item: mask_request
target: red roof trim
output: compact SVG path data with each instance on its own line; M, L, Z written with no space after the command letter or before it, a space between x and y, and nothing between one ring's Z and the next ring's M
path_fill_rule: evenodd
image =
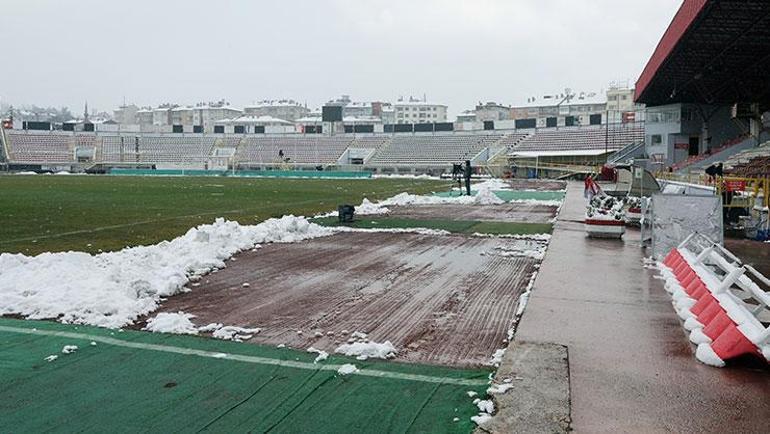
M636 83L635 90L635 100L638 101L640 97L647 87L652 81L658 70L671 53L689 27L702 10L709 0L685 0L673 19L657 46L653 54Z

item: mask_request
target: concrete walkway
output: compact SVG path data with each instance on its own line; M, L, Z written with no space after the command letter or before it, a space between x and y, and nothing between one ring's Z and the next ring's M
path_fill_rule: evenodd
M623 241L587 239L584 234L582 220L585 207L581 184L571 183L546 257L542 265L528 306L519 325L515 340L500 370L527 372L533 370L527 364L543 364L538 356L527 361L517 347L543 344L564 346L568 355L568 373L571 428L579 432L766 432L770 423L770 372L763 366L735 366L719 369L700 364L693 356L694 347L689 343L660 280L653 278L655 271L643 268L644 251L639 247L637 231L627 232ZM501 402L501 415L526 406L526 402L542 400L536 387L530 387L528 393L518 394ZM527 431L526 420L519 419L516 425L509 425L508 430Z

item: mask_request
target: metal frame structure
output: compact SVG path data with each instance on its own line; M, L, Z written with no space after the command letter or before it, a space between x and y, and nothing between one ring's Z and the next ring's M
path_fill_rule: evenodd
M636 84L635 101L649 105L662 105L676 103L727 104L746 102L770 104L770 82L767 78L767 73L770 69L770 2L763 0L685 0L666 31Z

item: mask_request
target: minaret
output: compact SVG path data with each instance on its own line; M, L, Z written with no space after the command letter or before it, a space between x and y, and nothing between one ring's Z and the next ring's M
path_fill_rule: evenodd
M87 101L85 101L84 114L84 123L88 123L89 122L89 118Z

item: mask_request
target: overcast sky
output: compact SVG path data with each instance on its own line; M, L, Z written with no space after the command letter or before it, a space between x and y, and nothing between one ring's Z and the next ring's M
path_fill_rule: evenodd
M453 115L486 100L515 105L528 97L559 91L567 87L577 90L604 90L611 81L629 80L633 85L681 2L677 0L647 0L639 2L612 0L239 0L70 0L3 0L0 10L0 36L4 52L0 78L0 96L5 103L68 106L80 113L85 99L99 110L110 110L124 101L148 106L166 102L185 104L224 98L239 107L260 99L292 98L316 107L333 97L348 93L355 100L395 100L401 95L413 95L448 104Z

